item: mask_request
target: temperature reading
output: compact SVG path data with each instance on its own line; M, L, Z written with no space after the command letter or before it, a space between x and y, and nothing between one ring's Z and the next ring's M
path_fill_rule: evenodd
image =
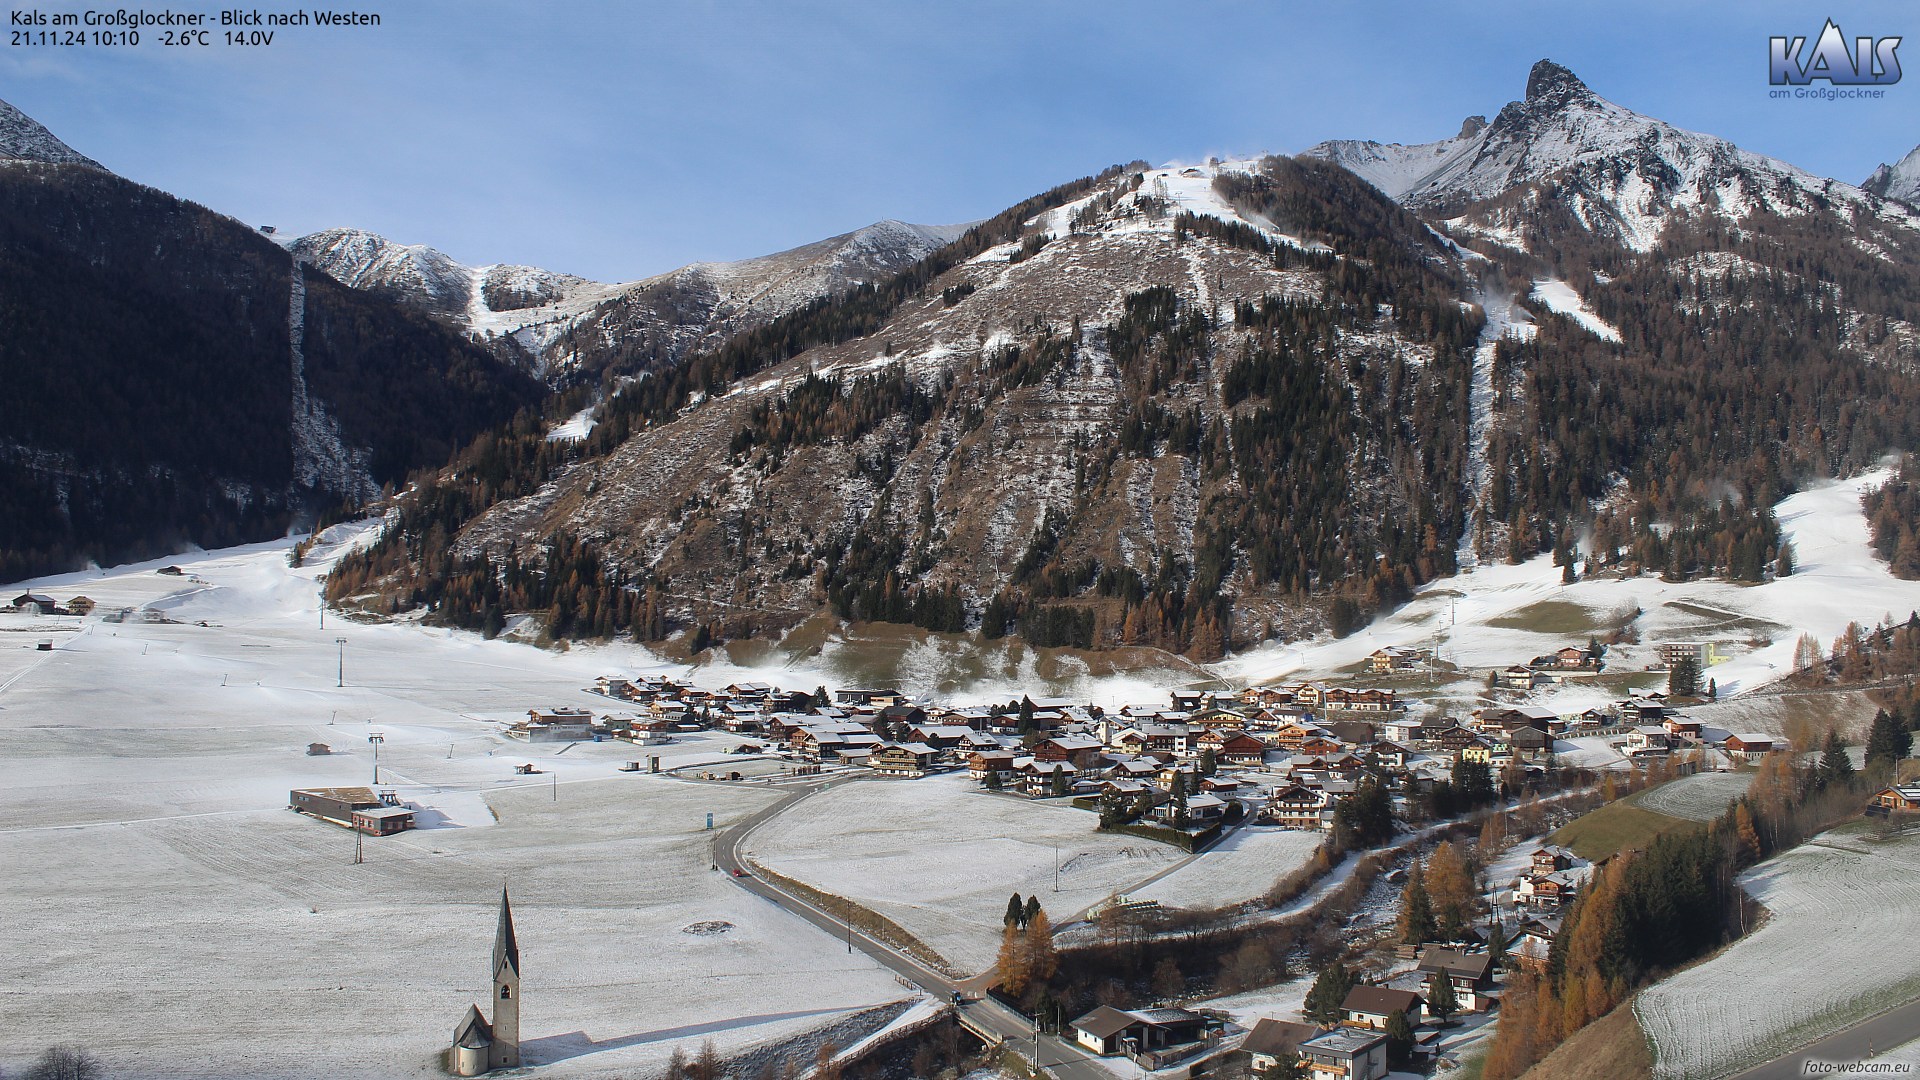
M210 32L206 30L188 31L166 31L161 38L161 44L168 46L207 46L210 41Z

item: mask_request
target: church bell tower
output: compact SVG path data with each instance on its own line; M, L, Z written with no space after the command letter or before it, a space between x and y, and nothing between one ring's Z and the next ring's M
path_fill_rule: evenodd
M493 1069L516 1068L521 1065L519 1015L521 984L519 955L508 894L503 886L493 954L493 1039L489 1057L489 1067Z

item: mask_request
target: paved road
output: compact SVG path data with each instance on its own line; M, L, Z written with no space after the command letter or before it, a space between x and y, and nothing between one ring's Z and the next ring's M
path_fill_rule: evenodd
M934 995L946 1000L961 989L960 982L854 929L842 919L754 875L740 857L740 847L759 826L813 794L849 782L881 782L855 776L839 776L796 791L722 831L716 842L714 858L719 868L739 886L772 903L778 904ZM1045 1074L1067 1080L1114 1080L1114 1074L1071 1043L1052 1036L1036 1036L1030 1020L992 998L980 998L961 1006L968 1021L992 1033L1036 1063Z
M1920 1002L1914 1002L1883 1013L1821 1040L1803 1049L1735 1075L1731 1080L1784 1080L1822 1074L1807 1072L1808 1062L1844 1064L1861 1062L1920 1038Z

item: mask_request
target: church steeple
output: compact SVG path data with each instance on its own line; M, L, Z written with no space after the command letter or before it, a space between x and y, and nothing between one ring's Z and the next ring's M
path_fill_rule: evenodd
M520 959L507 889L503 885L493 954L494 1012L489 1062L491 1069L516 1068L520 1066L518 1010L520 994Z
M507 889L503 886L500 903L493 957L493 969L496 980L500 977L503 968L510 968L517 977L519 969L519 955Z

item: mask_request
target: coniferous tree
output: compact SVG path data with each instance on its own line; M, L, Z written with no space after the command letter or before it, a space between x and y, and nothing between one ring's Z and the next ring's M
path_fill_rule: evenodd
M1343 1017L1342 1007L1348 995L1359 982L1358 974L1336 963L1321 970L1305 998L1303 1014L1308 1021L1326 1026L1337 1024Z
M1400 936L1403 944L1417 946L1433 940L1437 929L1430 897L1425 886L1422 865L1417 859L1411 868L1401 897Z
M1891 773L1898 763L1910 756L1912 745L1912 733L1890 713L1883 709L1875 714L1866 744L1865 759L1869 769L1879 766Z
M1837 730L1830 730L1827 736L1819 767L1822 786L1845 787L1852 785L1855 770L1846 751L1846 745Z
M1445 972L1434 972L1429 976L1425 1007L1444 1024L1459 1008L1459 1001L1451 979Z

